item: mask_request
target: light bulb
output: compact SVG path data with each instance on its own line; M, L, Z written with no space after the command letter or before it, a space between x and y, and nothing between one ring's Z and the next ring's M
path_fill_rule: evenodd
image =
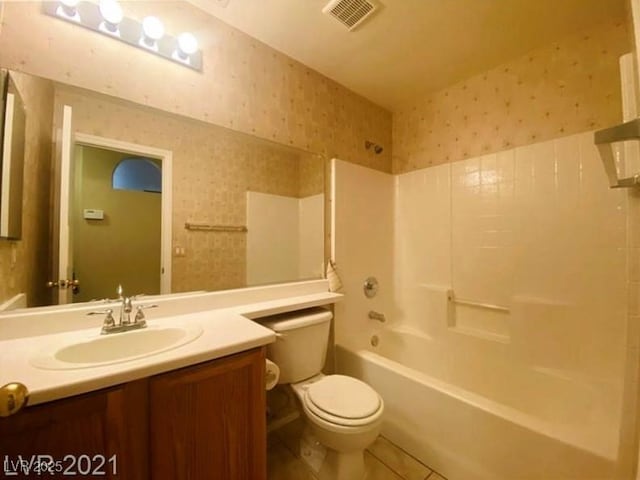
M116 0L100 0L99 9L104 20L100 23L99 28L103 32L120 37L119 25L123 18L122 8Z
M60 0L60 4L56 10L56 14L66 19L75 21L80 22L80 17L77 10L77 6L80 0Z
M144 35L150 39L156 41L162 38L164 34L164 25L157 17L149 16L144 18L142 23Z
M123 18L123 11L117 0L101 0L99 6L100 12L102 16L105 21L113 26L117 26L121 22Z
M187 56L194 54L198 49L198 42L194 35L188 32L185 32L180 34L177 38L178 43L178 47L181 53Z

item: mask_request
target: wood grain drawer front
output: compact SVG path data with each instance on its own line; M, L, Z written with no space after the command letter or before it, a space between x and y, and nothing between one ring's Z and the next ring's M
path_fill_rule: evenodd
M150 378L150 448L151 454L150 471L153 480L266 480L266 432L264 374L265 366L265 353L263 347L210 362Z

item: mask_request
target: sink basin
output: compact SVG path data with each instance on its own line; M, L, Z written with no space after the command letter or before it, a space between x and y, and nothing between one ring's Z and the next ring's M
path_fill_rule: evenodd
M198 338L203 332L201 325L190 324L177 326L152 326L144 329L127 332L104 335L97 335L78 340L61 342L39 352L30 359L30 363L36 367L49 370L59 370L89 368L135 360L168 351L182 346Z

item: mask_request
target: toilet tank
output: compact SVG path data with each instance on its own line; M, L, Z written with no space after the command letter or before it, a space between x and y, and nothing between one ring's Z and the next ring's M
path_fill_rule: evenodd
M313 308L274 316L263 319L259 322L266 327L276 332L277 337L274 343L267 346L267 357L279 366L280 372L279 384L295 383L311 377L321 372L325 362L332 312L319 308Z

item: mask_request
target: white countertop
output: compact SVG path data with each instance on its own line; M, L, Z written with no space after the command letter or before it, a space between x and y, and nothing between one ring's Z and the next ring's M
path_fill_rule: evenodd
M56 331L48 334L16 336L0 341L0 385L12 382L20 382L27 386L30 393L29 406L95 390L150 376L221 357L269 344L275 340L275 334L252 319L289 311L330 304L339 300L343 295L325 292L279 298L221 308L156 318L148 317L149 325L163 326L196 323L202 326L203 333L193 341L174 349L130 361L95 367L61 370L47 370L32 366L29 359L39 352L59 342L81 341L99 335L99 327L94 326L70 331ZM111 335L126 335L126 332Z

